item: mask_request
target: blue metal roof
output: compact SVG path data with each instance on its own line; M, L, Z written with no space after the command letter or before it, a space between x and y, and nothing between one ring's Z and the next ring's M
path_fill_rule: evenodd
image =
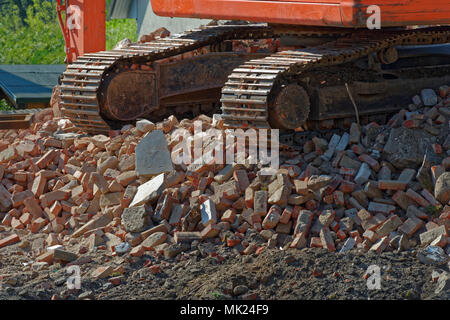
M0 90L5 94L12 104L16 106L20 104L34 102L49 102L50 100L53 87L58 84L58 78L65 69L66 65L0 65Z

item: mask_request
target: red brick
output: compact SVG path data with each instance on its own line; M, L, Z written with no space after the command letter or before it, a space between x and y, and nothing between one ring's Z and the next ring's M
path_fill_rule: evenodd
M135 247L130 251L130 255L136 257L141 257L145 252L146 251L143 246L139 245Z
M0 240L0 248L14 244L20 241L20 237L16 234L13 234L9 236Z
M249 208L253 208L254 198L254 193L255 193L253 189L251 188L247 188L245 191L245 197L244 195L245 203L246 207Z
M26 191L15 193L13 194L11 198L13 206L16 208L24 204L24 200L28 198L33 197L34 195L30 190L26 190Z
M421 191L421 195L432 205L438 207L442 206L441 205L428 190L424 189Z
M433 151L437 154L442 154L442 149L441 145L435 143L433 144L432 145Z
M336 234L337 236L340 240L344 240L347 236L345 232L341 230L338 230Z
M38 197L42 195L44 193L47 182L47 179L41 175L37 175L33 182L33 184L31 190L36 197Z
M229 224L233 224L235 220L236 216L236 211L233 209L227 209L223 214L221 218L221 221L225 221L231 223Z
M358 159L361 161L365 162L376 172L378 172L380 168L380 164L374 159L373 158L366 154L363 154L358 157Z
M137 175L136 171L128 171L121 173L116 179L116 181L125 187L132 182L137 179Z
M39 168L43 169L49 165L59 153L57 150L51 149L53 150L50 150L39 159L36 163L36 164Z
M374 231L370 230L366 230L363 234L363 238L368 240L373 243L374 242L378 239L378 236Z
M297 234L293 240L290 245L291 248L299 248L297 249L305 248L307 243L306 236L304 232L301 232Z
M27 180L27 173L25 172L17 172L15 173L14 174L14 180L16 180L18 182L26 182Z
M54 251L49 251L47 252L46 252L37 257L36 260L38 262L45 262L49 264L49 265L53 263L53 261Z
M407 235L408 235L409 238L411 236L424 225L423 221L417 218L411 217L410 217L398 228L398 232L399 231Z
M102 267L99 267L92 272L91 275L94 278L98 279L107 277L112 273L113 269L111 266L106 266Z
M253 206L255 213L262 215L266 215L267 211L267 191L256 191L254 197L254 204Z
M283 211L280 218L280 223L284 224L288 223L291 218L293 212L293 208L289 206L283 210Z
M307 194L308 196L309 190L306 181L298 180L293 180L295 188L297 194L306 196Z
M335 191L333 194L334 199L334 203L338 206L344 206L345 202L344 199L344 195L342 191Z
M355 190L356 184L349 181L342 181L340 185L339 190L347 194L351 193Z
M47 224L47 220L42 218L38 218L34 220L31 225L31 231L32 233L36 233L41 229Z
M241 193L245 191L249 185L250 183L248 177L247 171L245 170L236 170L233 172L233 176L236 181L237 181L239 188L241 191Z
M409 197L421 206L425 208L427 208L430 204L429 202L420 195L413 190L412 189L408 189L406 193L407 196Z
M409 119L411 120L406 120L403 122L403 126L406 128L419 128L421 125L422 121L418 119Z
M320 237L311 237L310 243L310 247L313 248L323 248L322 242Z
M264 219L262 223L263 228L266 229L271 229L276 227L280 220L280 210L278 207L274 206L272 206Z
M394 180L379 180L378 183L378 188L381 190L405 190L407 185L405 182Z
M217 236L220 233L221 229L215 224L209 224L200 232L201 236L203 239L208 238L213 238Z
M19 219L22 224L25 225L29 224L30 223L32 219L32 215L30 213L26 212L21 215L20 219Z
M1 224L4 226L11 226L11 223L13 218L8 212L3 219Z
M34 197L31 197L24 200L24 204L27 209L33 216L35 218L41 217L43 215L43 211L38 202Z
M233 247L239 244L240 244L241 240L238 238L227 238L227 246L229 247Z
M68 190L64 191L60 190L56 190L44 194L39 198L43 207L48 207L52 205L54 201L59 201L68 199L72 191Z
M375 251L378 253L380 253L386 249L386 248L389 244L389 237L386 236L378 240L370 249L371 251Z

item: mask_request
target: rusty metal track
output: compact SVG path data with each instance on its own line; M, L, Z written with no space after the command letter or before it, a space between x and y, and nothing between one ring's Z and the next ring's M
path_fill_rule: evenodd
M202 27L179 35L175 35L165 38L158 38L152 42L133 44L125 48L86 54L78 58L76 62L68 66L61 79L61 104L63 116L67 117L77 126L90 133L105 133L109 132L109 126L102 117L100 96L101 86L106 77L110 74L117 71L116 66L120 63L127 62L131 66L134 60L139 61L150 62L167 58L191 51L210 45L215 45L223 41L238 39L256 39L269 38L273 36L272 28L264 25L226 25L224 26L212 26Z
M223 88L221 100L222 104L222 117L225 127L236 128L248 127L263 128L270 128L269 118L273 123L273 103L276 93L277 81L289 78L294 82L301 77L302 72L313 69L317 67L332 66L354 61L362 57L399 45L418 45L448 43L450 39L450 27L436 27L403 31L370 31L366 30L356 31L349 37L342 37L335 41L329 42L319 46L298 50L291 50L279 52L264 58L249 61L233 70Z

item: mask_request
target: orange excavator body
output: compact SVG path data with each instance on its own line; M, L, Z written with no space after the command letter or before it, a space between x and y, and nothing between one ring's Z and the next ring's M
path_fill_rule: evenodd
M151 0L152 8L157 15L175 17L208 18L226 20L244 20L277 24L358 28L366 27L367 20L373 13L368 7L375 5L380 8L381 27L409 26L418 25L441 25L450 23L450 0L444 0L357 0L291 0L287 1L277 0L268 1L264 0Z

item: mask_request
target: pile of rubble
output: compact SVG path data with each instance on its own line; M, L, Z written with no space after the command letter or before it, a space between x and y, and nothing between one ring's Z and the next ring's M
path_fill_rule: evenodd
M449 253L450 199L450 88L443 85L438 92L428 89L413 98L413 103L397 114L385 125L370 123L363 126L353 123L348 133L329 134L327 138L318 135L300 145L280 151L281 166L275 175L261 175L262 165L209 163L186 165L174 165L170 158L177 141L169 134L179 127L193 132L193 120L178 121L173 116L160 123L154 124L147 120L139 120L135 126L128 125L118 131L111 131L109 136L84 134L68 120L54 117L47 111L38 114L30 129L0 131L0 229L0 248L20 242L23 247L31 245L20 239L30 233L45 233L46 241L32 244L32 257L35 265L43 266L58 262L71 263L82 260L84 254L98 252L113 256L124 255L130 259L143 256L148 251L179 260L194 242L207 241L229 248L237 254L249 255L270 248L293 248L316 247L342 252L354 249L375 251L406 250L415 247L425 249L417 256L426 263L441 264L447 262ZM92 277L105 277L115 272L110 266L93 270ZM215 125L212 118L200 116L204 129ZM158 265L152 265L153 271L158 273Z

